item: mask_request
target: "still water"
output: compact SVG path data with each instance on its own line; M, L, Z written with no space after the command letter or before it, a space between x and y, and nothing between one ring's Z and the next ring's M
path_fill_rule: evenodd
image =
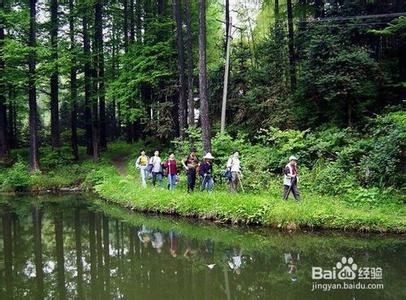
M403 236L342 234L334 233L286 233L264 229L214 225L166 217L129 213L119 208L107 204L88 195L67 195L69 196L0 197L0 214L2 221L0 229L0 299L213 299L406 299L406 240ZM358 272L362 267L368 278L352 280L312 280L312 267L320 267L324 270L340 270L347 266L354 269ZM314 281L323 284L361 283L365 285L372 284L368 290L314 290ZM341 261L343 257L348 258L346 262Z

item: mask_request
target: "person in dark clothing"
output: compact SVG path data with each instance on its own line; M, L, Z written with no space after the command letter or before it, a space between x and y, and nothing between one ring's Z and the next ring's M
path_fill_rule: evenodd
M199 166L199 175L201 176L202 182L201 187L201 191L203 191L207 189L208 192L211 192L213 189L214 183L212 175L213 174L212 161L215 158L210 154L212 153L208 153L204 156L204 160Z
M298 182L297 160L298 159L294 156L289 157L289 162L284 169L284 192L283 196L284 200L287 200L291 191L296 201L300 201L300 193L297 186Z
M196 153L196 149L194 147L191 151L190 155L185 159L182 162L187 174L187 182L188 192L193 192L194 188L195 188L196 178L196 173L199 162L199 160Z

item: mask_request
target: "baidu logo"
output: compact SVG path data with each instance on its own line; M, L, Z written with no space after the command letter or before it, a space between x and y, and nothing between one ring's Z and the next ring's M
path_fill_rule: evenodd
M312 284L312 291L320 290L325 291L344 289L383 289L384 287L383 283L377 282L375 280L383 281L383 272L381 267L366 267L357 265L352 257L342 257L332 268L312 267L312 279L314 280ZM367 280L374 280L372 281L365 281Z
M340 261L337 262L333 268L329 269L324 269L321 267L312 267L312 279L315 280L325 279L326 280L344 280L367 279L382 279L382 268L376 267L377 268L363 267L359 267L354 261L353 257L342 257Z

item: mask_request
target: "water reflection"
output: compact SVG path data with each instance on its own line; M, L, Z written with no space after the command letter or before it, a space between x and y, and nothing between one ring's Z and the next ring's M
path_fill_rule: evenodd
M385 272L385 291L367 291L329 293L329 298L339 299L343 296L377 298L401 298L406 295L403 287L405 260L405 241L400 239L364 238L339 236L293 235L287 236L280 233L262 232L255 230L227 228L208 225L184 223L171 219L159 219L142 215L130 215L122 212L116 216L120 210L101 210L99 205L89 205L77 200L31 203L29 199L14 206L12 201L3 205L0 210L2 220L0 254L0 299L18 299L26 297L40 299L112 299L254 299L304 299L325 298L325 294L311 292L310 266L327 266L343 255L351 255L361 263L381 266Z

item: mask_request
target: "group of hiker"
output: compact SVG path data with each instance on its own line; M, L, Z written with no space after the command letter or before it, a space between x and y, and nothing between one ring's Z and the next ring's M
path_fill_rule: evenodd
M164 161L161 159L159 151L155 151L153 157L148 157L143 149L135 162L136 168L140 170L141 186L147 187L147 179L151 176L153 187L158 186L163 189L163 178L167 177L167 190L175 190L179 180L180 169L175 157L174 153L170 153L168 159ZM200 179L200 191L205 191L212 192L214 187L213 158L212 153L206 153L202 160L198 158L196 149L192 148L190 154L180 162L187 175L187 190L189 193L194 192L198 176ZM239 187L244 193L244 188L242 182L242 171L239 151L235 151L229 158L226 164L226 170L220 175L228 180L229 190L232 193L236 193ZM300 194L297 186L298 182L297 159L295 156L291 156L288 163L283 170L284 176L284 184L283 199L287 200L291 191L296 200L300 202Z

